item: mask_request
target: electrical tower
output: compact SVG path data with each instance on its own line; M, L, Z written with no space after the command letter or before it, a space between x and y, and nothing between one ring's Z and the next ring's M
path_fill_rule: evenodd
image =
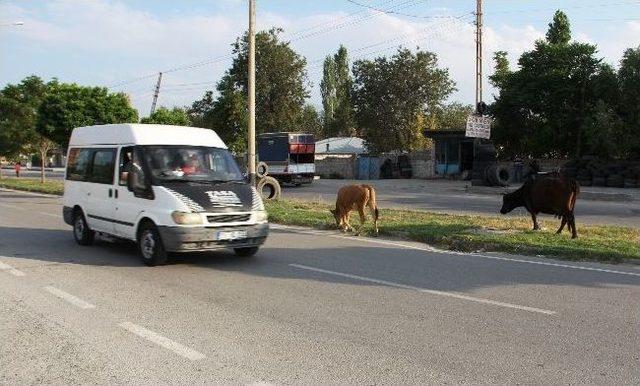
M150 113L150 117L155 111L157 102L159 95L162 78L162 72L159 72L157 83L155 89L153 98Z

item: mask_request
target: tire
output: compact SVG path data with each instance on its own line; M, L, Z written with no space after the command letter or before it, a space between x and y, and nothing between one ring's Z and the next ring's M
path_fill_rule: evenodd
M258 252L259 248L260 247L254 247L234 248L234 251L237 256L242 257L249 257L253 256Z
M157 266L166 264L168 257L168 255L164 248L161 238L156 226L152 223L143 223L139 232L138 239L138 246L141 258L144 263L149 266Z
M261 195L263 199L274 200L278 200L281 196L281 187L278 181L274 177L266 176L268 177L261 178L257 186L258 191Z
M256 167L256 175L261 178L266 177L268 174L268 165L264 162L259 162Z
M501 165L494 165L487 169L487 179L492 185L503 186L509 186L510 173L508 167Z
M77 210L74 215L73 226L73 233L75 241L80 245L87 246L92 245L94 241L95 236L95 232L90 229L83 214L81 210Z

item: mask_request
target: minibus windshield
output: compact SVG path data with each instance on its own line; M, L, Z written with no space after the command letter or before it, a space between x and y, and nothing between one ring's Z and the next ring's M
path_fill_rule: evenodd
M228 150L224 149L208 147L171 145L155 146L143 146L146 161L155 181L159 183L166 182L194 181L207 182L223 182L242 181L243 177L234 159Z

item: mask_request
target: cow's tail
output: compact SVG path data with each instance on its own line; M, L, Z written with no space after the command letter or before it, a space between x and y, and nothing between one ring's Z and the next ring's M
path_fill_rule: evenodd
M580 192L580 186L576 179L572 179L571 182L571 191L572 193L570 207L572 211L575 206L575 203L577 199L577 197Z

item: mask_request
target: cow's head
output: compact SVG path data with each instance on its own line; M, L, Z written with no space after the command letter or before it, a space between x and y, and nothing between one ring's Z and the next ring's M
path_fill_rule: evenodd
M522 201L517 197L513 193L503 194L503 203L502 207L500 211L501 214L506 214L510 212L514 209L522 205L520 201Z

